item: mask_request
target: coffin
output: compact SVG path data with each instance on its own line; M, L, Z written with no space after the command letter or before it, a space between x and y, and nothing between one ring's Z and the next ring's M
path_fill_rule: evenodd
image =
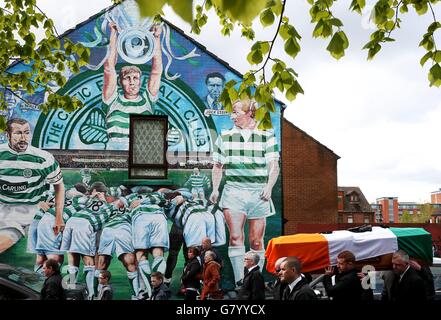
M359 268L367 264L373 265L377 269L391 269L392 253L399 249L406 251L410 256L421 263L431 265L433 256L431 234L422 228L385 228L376 226L362 229L346 230L339 230L328 233L302 233L274 238L269 241L265 254L267 263L266 268L268 272L275 273L275 263L280 257L295 256L302 262L302 272L320 272L329 265L336 265L338 253L348 250L354 253Z

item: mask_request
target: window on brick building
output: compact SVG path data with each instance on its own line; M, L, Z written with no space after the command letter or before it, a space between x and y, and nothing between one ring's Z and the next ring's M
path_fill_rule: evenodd
M352 215L348 215L347 218L347 223L353 223L353 216Z
M350 195L350 202L355 202L353 203L359 202L359 198L357 194L354 193Z
M369 215L365 215L364 218L364 223L370 223L370 216Z
M166 158L167 144L167 140L168 120L167 116L149 115L130 115L130 132L129 155L129 179L167 179L167 162Z

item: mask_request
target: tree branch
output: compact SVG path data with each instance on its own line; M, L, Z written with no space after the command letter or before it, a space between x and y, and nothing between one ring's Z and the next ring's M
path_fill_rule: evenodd
M283 1L282 4L282 8L279 21L278 24L277 29L273 38L271 42L270 48L268 52L267 57L262 67L257 70L254 72L252 73L254 74L262 70L263 70L263 74L265 70L264 69L270 59L272 60L271 57L271 53L276 39L279 33L280 28L282 23L283 17L283 15L285 8L286 1Z
M17 94L12 90L10 88L4 87L4 89L9 91L10 92L16 97L22 101L26 103L26 105L31 105L36 107L40 106L38 104L34 104L34 103L28 101Z
M41 14L42 13L47 20L51 20L36 4L35 6L38 10L38 12L39 10ZM53 29L55 32L58 38L60 38L60 36L55 26L55 24L53 24Z
M39 86L44 88L44 89L49 91L50 93L54 93L50 87L50 86L34 81L32 78L29 78L29 81L33 83L38 85ZM14 76L17 75L6 70L4 72L9 75L12 75Z
M0 9L6 12L7 12L7 13L12 15L14 13L5 8L1 7L0 8Z
M390 36L393 30L395 30L395 28L398 22L398 18L399 8L402 3L402 0L400 0L396 7L395 7L396 9L394 25L393 27L389 32L387 36L387 37L391 37Z
M435 22L437 22L436 16L432 6L430 2L428 2L429 7L431 11L434 21ZM432 37L434 45L435 51L437 50L435 39L432 34Z

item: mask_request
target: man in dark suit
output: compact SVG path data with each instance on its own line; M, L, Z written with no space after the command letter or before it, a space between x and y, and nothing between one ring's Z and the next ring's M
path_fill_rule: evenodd
M385 290L383 291L382 300L390 301L405 302L423 301L427 300L425 284L422 278L418 275L417 271L412 268L409 263L409 256L404 250L398 250L393 254L392 261L392 265L395 276L393 280L391 289L389 291Z
M300 260L296 257L288 257L281 265L281 281L288 284L283 293L282 300L306 301L307 300L317 300L317 296L311 288L305 278L301 274L301 264Z
M355 258L354 254L347 250L340 253L337 257L337 265L338 273L330 266L325 269L325 275L323 279L323 283L327 294L334 301L362 301L363 295L363 290L360 279L357 275L357 271L354 266ZM335 274L335 284L332 283L332 278Z
M288 258L286 257L281 257L276 261L275 266L275 274L277 278L276 279L273 284L273 299L276 300L282 300L283 294L285 289L288 284L281 281L281 266L283 262Z
M57 261L53 259L49 259L45 261L43 267L43 271L46 278L43 287L41 291L41 300L65 300L64 290L62 286L62 278L59 269L59 265Z
M245 268L244 269L244 276L242 285L239 290L239 293L237 299L240 300L265 300L265 286L263 277L261 273L258 265L260 258L258 254L252 251L250 251L245 254L244 261Z

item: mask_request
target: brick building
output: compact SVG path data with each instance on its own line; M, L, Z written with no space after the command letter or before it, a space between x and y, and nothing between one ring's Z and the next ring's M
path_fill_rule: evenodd
M432 192L431 193L431 203L434 209L431 220L431 223L441 223L441 187L439 190Z
M359 187L338 187L338 223L347 223L366 224L370 224L375 222L374 211L366 199L364 195Z
M319 224L328 224L337 223L337 161L340 157L331 150L297 127L287 120L283 118L282 131L282 171L283 193L283 209L284 225L283 230L284 234L292 234L298 232L298 225L302 223Z
M398 210L398 198L396 197L383 197L378 199L377 198L376 203L380 205L381 211L381 218L383 223L398 223L399 221Z
M432 192L431 193L431 203L434 204L441 204L441 187L439 190Z

